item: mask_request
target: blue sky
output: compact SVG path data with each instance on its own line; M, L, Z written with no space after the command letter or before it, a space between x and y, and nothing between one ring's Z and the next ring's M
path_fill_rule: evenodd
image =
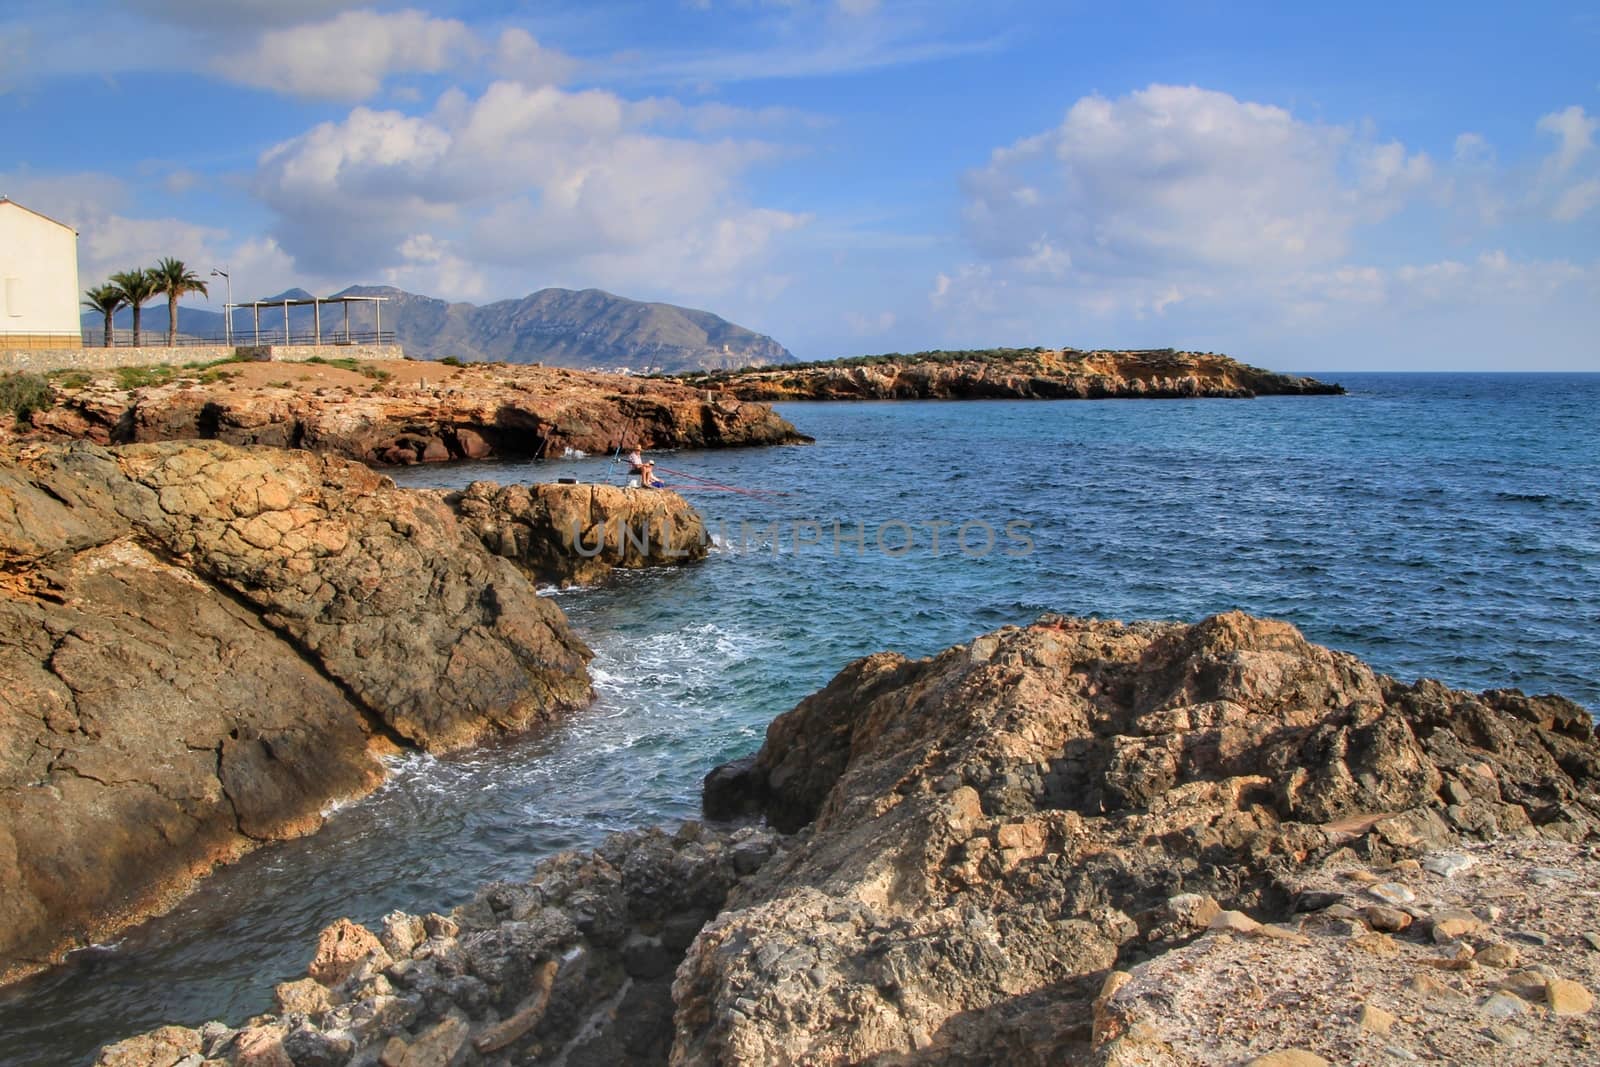
M166 254L233 270L236 298L379 283L479 303L562 285L701 306L777 337L804 358L923 348L1002 345L1171 346L1214 350L1289 369L1600 369L1600 12L1588 5L1135 3L1125 4L863 0L661 0L657 2L354 4L331 0L11 2L0 15L0 193L78 226L83 283Z

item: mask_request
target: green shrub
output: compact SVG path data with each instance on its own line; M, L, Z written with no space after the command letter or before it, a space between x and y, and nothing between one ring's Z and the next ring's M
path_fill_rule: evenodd
M451 355L438 361L443 365L453 367L461 367L465 364L458 358Z
M83 389L93 381L93 376L86 371L73 369L69 370L52 372L51 376L61 388L71 390Z
M46 410L54 406L56 400L54 391L47 379L40 375L23 372L17 372L0 376L0 409L9 410L18 425L30 424L35 412Z
M177 368L165 365L119 367L115 371L118 387L130 390L145 387L164 385L171 381L177 374Z

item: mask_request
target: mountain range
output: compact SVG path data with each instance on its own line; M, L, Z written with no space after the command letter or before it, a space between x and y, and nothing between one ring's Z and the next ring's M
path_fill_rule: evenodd
M668 372L729 369L747 366L793 362L794 356L776 340L732 323L708 311L631 300L599 290L544 289L522 298L483 305L446 301L389 287L353 286L333 295L382 297L382 330L392 332L409 357L432 359L453 357L466 361L536 362L579 368L650 370ZM179 312L180 331L187 337L223 337L223 313L185 306ZM168 324L165 301L145 305L141 330L151 338L164 336ZM377 314L366 302L350 306L351 330L372 331ZM311 335L314 315L310 307L290 308L291 333ZM254 314L248 309L234 311L234 339L246 340L254 335ZM321 309L324 336L343 326L343 312L337 307ZM262 306L262 331L283 330L283 311ZM92 338L104 323L100 315L86 311L82 322ZM263 302L312 298L306 291L296 289L264 298ZM117 329L131 328L131 312L125 309L116 316Z

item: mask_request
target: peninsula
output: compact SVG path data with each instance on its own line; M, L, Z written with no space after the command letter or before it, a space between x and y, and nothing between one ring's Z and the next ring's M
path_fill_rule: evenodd
M1275 395L1343 395L1342 386L1256 368L1223 355L1165 349L1155 350L999 349L863 356L831 361L682 375L680 380L748 401L988 399L1104 399L1245 398Z

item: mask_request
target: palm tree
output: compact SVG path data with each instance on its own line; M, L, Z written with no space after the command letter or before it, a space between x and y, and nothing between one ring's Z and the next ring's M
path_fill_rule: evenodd
M104 317L104 329L105 347L110 348L115 344L113 321L114 314L127 304L127 299L122 290L114 284L105 284L86 291L83 306L101 313Z
M177 333L177 310L179 298L183 295L194 292L208 295L207 285L180 260L168 257L161 260L154 269L148 272L155 284L155 293L167 295L169 312L168 347L176 346Z
M136 348L141 345L141 322L142 306L160 292L152 273L144 269L135 269L112 275L110 281L117 287L132 310L133 343Z

